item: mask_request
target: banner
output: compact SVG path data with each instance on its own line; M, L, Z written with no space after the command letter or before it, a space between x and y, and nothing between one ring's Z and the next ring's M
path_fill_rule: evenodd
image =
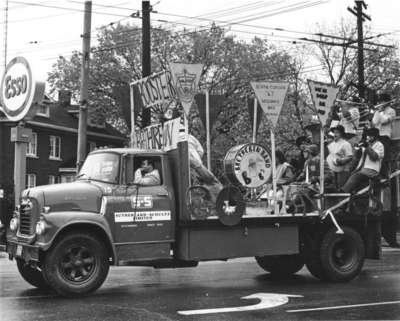
M253 127L254 125L254 98L248 98L247 101L247 106L249 114L252 131L253 133L254 129ZM258 132L258 129L260 125L262 117L262 111L263 111L259 102L257 102L257 115L256 132Z
M251 82L251 85L260 104L269 121L272 123L273 128L275 128L283 105L288 88L289 84L285 82Z
M153 111L157 113L164 113L166 108L170 103L173 100L177 98L175 87L174 87L171 73L168 71L162 71L162 72L154 74L131 83L130 86L134 88L134 93L136 89L140 100L141 105L144 108L152 108Z
M198 85L202 70L204 64L192 64L174 63L170 63L170 67L173 79L173 83L176 89L177 95L184 109L186 116L188 116L194 99L194 95L198 92Z
M143 129L136 132L137 148L146 149L154 149L168 151L177 148L178 141L180 141L179 136L180 122L180 118L176 118L162 124L158 124L149 126Z
M317 81L308 80L308 84L310 91L313 103L320 121L323 126L325 126L332 106L333 106L340 88L326 83L316 82Z

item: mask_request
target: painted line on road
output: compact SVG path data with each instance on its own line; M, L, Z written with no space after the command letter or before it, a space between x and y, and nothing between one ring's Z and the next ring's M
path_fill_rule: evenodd
M328 307L314 308L304 309L292 310L288 310L285 312L293 313L302 312L321 311L328 310L343 309L350 308L363 307L372 306L385 305L396 304L400 304L400 301L389 301L385 302L380 302L370 303L360 304L348 305L336 306Z
M58 297L55 295L44 295L40 296L23 296L7 297L0 297L0 300L18 299L38 299L47 298Z

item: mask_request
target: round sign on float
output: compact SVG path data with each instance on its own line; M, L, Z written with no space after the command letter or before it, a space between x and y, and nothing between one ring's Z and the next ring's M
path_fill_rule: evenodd
M272 172L270 154L267 149L260 145L252 143L232 147L226 154L224 161L224 166L225 172L230 181L235 185L240 185L249 188L256 188L266 183L270 179Z
M8 63L3 76L0 87L0 103L7 118L13 121L17 121L33 117L36 112L36 104L43 100L45 86L45 82L36 79L31 67L27 60L22 57L16 57Z

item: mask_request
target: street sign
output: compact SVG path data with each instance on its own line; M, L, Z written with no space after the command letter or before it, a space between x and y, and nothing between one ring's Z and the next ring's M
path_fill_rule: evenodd
M43 98L45 86L45 82L38 79L36 74L32 71L32 67L24 57L16 57L7 64L0 86L0 104L7 118L13 121L17 121L31 117L37 112L35 107Z
M280 114L289 84L285 82L251 82L251 85L260 104L269 121L272 123L273 128L275 128Z
M336 99L339 89L338 87L325 83L318 82L310 80L308 80L308 84L313 102L320 121L323 126L326 125L330 110L334 103Z

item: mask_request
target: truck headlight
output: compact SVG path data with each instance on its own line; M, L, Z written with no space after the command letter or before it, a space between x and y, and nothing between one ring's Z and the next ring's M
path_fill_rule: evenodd
M41 221L37 222L35 231L37 235L41 235L44 234L45 231L47 226L46 225L46 224L44 220L39 220Z
M19 225L19 221L18 218L14 217L10 220L10 222L9 227L10 225L10 230L14 232L17 231Z

